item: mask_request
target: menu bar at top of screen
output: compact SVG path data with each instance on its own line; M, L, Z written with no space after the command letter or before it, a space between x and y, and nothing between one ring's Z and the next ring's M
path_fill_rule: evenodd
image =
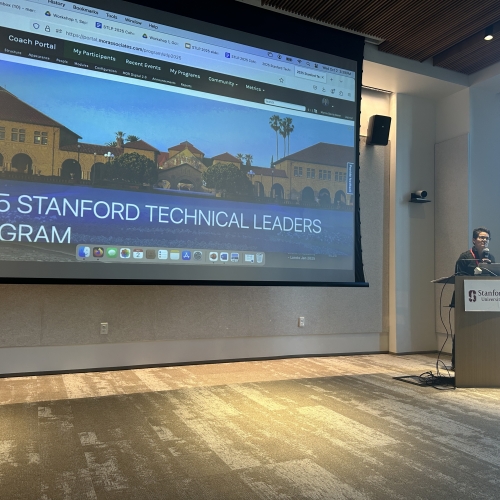
M44 4L53 1L50 11L39 7L31 1L21 0L14 3L0 1L0 12L4 11L0 25L12 27L33 33L39 33L62 39L87 42L96 47L111 47L124 52L146 54L161 60L176 60L179 64L241 77L321 95L327 95L336 99L355 102L355 80L353 71L295 58L289 56L242 45L167 27L169 34L161 34L151 31L150 27L137 26L125 27L118 21L96 21L96 17L102 17L110 13L69 3L52 0L43 0ZM77 12L69 14L64 9L73 9ZM195 38L207 40L211 43L195 40ZM74 6L84 9L82 14ZM259 53L252 56L251 51ZM125 16L120 16L125 19L132 19Z

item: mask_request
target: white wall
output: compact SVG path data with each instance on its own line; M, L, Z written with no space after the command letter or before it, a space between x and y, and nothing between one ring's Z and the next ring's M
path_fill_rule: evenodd
M469 185L469 134L467 133L436 144L435 154L435 278L450 276L454 273L455 262L459 255L470 246L470 237L468 228L469 218L469 199L468 195ZM450 312L449 307L454 289L453 283L445 286L437 283L434 287L435 291L437 348L441 350L446 338L446 330L450 333L454 330L454 311ZM451 339L445 343L444 352L451 352Z
M430 100L403 94L393 94L391 98L391 113L393 120L391 128L390 208L389 291L389 350L396 353L426 351L435 350L435 336L433 286L430 282L434 277L434 203L418 204L409 203L410 193L419 190L427 190L429 200L434 200L434 151L435 129L435 103Z
M470 209L469 234L474 227L487 226L492 232L491 250L500 259L500 219L498 215L500 178L500 95L495 92L479 87L473 86L470 90L470 166L469 189Z
M454 271L454 264L460 253L467 249L470 243L469 226L469 147L470 115L470 89L468 88L440 100L437 104L436 115L435 180L435 278L450 276ZM436 348L440 349L444 346L444 352L451 352L451 339L446 340L448 333L454 332L454 312L447 307L450 303L454 289L454 285L435 285L435 294L437 343Z
M470 89L466 88L442 99L437 102L436 113L436 143L440 143L447 140L469 133L470 127L470 112L469 99Z

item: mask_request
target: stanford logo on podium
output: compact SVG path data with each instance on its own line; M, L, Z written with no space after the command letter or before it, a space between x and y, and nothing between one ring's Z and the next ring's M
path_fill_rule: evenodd
M464 299L465 311L485 311L500 312L500 289L498 280L488 279L464 279Z

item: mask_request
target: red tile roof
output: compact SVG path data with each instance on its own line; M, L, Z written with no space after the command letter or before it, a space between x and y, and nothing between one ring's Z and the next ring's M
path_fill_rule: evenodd
M78 153L78 146L80 146L79 153L86 154L93 154L95 153L99 156L101 156L108 153L108 152L112 153L115 157L119 156L124 153L123 148L114 147L91 144L85 143L76 143L60 147L60 150L64 151L68 151Z
M213 157L214 162L215 160L224 161L237 163L241 163L243 162L236 157L227 152L224 153Z
M143 140L139 140L137 141L129 142L124 144L124 148L127 148L140 150L151 151L159 153L159 150L158 150L144 141Z
M188 149L191 153L196 154L200 154L204 156L203 152L199 150L190 143L187 141L185 141L175 146L169 148L169 152L174 151L179 152L185 150L183 149Z
M18 122L22 123L61 128L65 129L78 138L82 138L73 132L63 125L57 122L26 103L22 101L2 87L0 87L0 119L5 121Z
M59 150L78 153L78 151L82 154L92 154L96 153L98 156L102 156L108 152L112 153L116 157L117 157L125 153L127 148L127 144L122 148L111 146L100 145L85 143L75 143L69 145L61 146ZM143 141L141 141L152 149L140 148L136 146L131 146L134 148L132 149L158 151L153 148ZM136 143L127 143L130 144L138 144Z
M279 169L276 168L272 169L269 167L262 167L252 166L251 169L257 176L261 176L259 175L277 178L286 178L288 177L286 173L286 171Z
M169 158L169 153L167 152L161 152L158 156L157 162L158 160L158 165L163 165Z
M347 162L354 162L355 158L355 153L354 148L321 142L285 157L275 162L276 166L277 165L286 160L323 165L328 166L347 167Z

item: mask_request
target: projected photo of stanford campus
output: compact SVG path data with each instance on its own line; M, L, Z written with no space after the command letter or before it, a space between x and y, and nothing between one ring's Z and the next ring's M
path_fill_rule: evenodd
M353 197L346 193L347 163L354 161L353 136L352 127L253 108L107 80L0 61L2 76L7 88L0 87L0 175L6 179L139 190L257 202L268 202L319 208L348 210L352 208Z

